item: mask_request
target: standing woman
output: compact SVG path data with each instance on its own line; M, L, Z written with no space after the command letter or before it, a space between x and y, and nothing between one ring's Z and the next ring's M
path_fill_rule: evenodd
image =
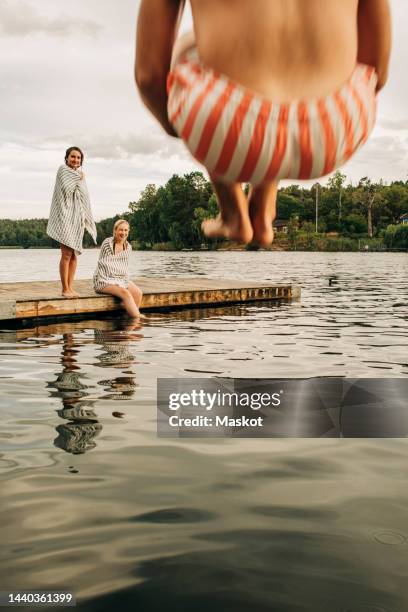
M113 230L113 236L105 239L102 243L97 267L93 278L95 291L98 293L105 293L120 298L129 316L136 318L140 317L139 307L142 300L142 292L129 278L129 259L132 248L128 241L129 229L129 224L126 220L120 219L115 222Z
M61 165L58 169L47 229L47 234L53 239L60 243L61 257L59 269L62 287L62 296L69 298L80 297L73 289L73 282L77 265L77 255L81 254L83 248L82 245L84 232L87 230L96 244L96 227L91 211L89 195L82 167L84 156L82 151L77 147L69 147L65 154L65 165Z

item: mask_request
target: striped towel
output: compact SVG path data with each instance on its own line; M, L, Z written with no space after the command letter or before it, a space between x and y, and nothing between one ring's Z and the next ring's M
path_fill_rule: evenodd
M46 233L52 238L62 244L75 250L77 254L81 254L84 231L87 230L96 244L97 232L91 209L89 195L85 180L81 178L79 171L71 169L66 165L62 165L58 169Z
M333 171L347 161L367 139L375 123L376 109L376 99L375 90L377 79L374 67L357 64L350 78L339 90L328 96L286 103L277 103L268 100L204 65L198 57L197 50L193 49L186 53L168 75L168 117L174 128L194 157L207 168L209 175L227 183L238 182L248 182L256 185L268 180L291 179L311 179L320 177Z
M115 254L114 249L114 239L111 237L105 239L101 246L97 267L93 279L95 292L99 292L109 285L116 285L127 289L129 282L129 259L132 248L129 242L126 243L126 248Z

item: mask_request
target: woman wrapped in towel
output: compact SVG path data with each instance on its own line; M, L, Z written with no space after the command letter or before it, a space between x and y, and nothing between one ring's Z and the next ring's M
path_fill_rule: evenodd
M132 248L128 241L129 229L129 224L126 220L120 219L115 222L113 230L113 236L105 239L102 243L97 267L93 278L95 291L98 293L105 293L120 298L129 316L133 318L140 318L139 306L142 300L142 292L129 278L129 259Z
M82 253L83 234L86 229L96 243L96 228L91 209L89 195L82 167L84 156L81 150L77 147L69 147L65 155L65 164L59 167L57 174L47 229L47 234L53 239L60 243L61 253L60 267L59 267L63 296L69 298L79 297L78 293L73 290L73 283L77 265L77 255Z

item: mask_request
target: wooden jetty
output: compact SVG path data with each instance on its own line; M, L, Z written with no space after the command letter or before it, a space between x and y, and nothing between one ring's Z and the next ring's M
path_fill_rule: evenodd
M143 291L142 310L168 309L184 307L213 306L222 304L248 302L263 300L290 300L300 298L300 288L292 285L273 285L265 283L216 279L204 277L141 277L132 279ZM44 317L54 317L114 311L122 308L119 300L113 297L94 293L92 280L79 280L75 282L75 289L82 295L78 298L68 299L61 296L60 283L56 281L25 282L0 284L0 321L23 320Z

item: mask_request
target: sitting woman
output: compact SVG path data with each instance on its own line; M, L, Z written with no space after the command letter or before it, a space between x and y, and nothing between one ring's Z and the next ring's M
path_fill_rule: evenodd
M104 240L101 246L99 258L96 270L93 278L94 288L97 293L105 293L120 298L129 316L136 318L140 317L139 307L142 299L142 292L129 278L129 259L131 251L131 246L127 239L129 234L129 224L126 220L120 219L115 222L113 230L113 236Z

